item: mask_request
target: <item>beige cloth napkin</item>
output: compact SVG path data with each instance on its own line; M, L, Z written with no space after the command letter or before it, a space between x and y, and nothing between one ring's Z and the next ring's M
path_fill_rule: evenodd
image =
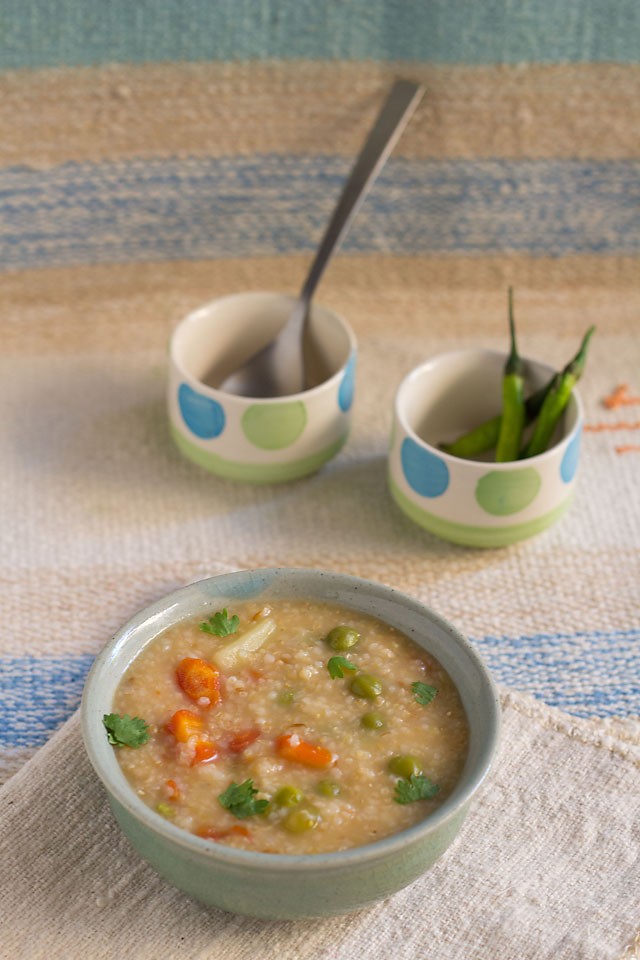
M103 790L84 753L77 713L0 791L0 883L3 917L0 956L25 960L156 960L220 958L224 960L388 960L606 960L629 960L640 955L640 935L637 928L640 881L640 731L632 725L577 720L525 696L505 691L503 737L497 762L457 840L430 872L383 904L344 917L294 922L266 922L207 909L170 887L142 862L114 824Z

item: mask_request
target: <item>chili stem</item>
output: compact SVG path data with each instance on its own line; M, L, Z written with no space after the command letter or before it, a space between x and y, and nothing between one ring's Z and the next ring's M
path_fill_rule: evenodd
M496 449L496 462L505 462L517 459L520 449L525 420L524 391L524 366L517 349L513 308L513 290L509 286L509 320L511 347L509 355L505 364L502 382L502 413Z

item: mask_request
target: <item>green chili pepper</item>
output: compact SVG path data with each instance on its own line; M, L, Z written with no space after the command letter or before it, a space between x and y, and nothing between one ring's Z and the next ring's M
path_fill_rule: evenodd
M454 456L462 458L472 458L489 450L496 446L502 418L499 414L489 420L485 421L466 433L460 436L450 443L440 443L440 449Z
M521 455L522 459L540 454L546 450L560 418L569 401L573 389L584 371L589 341L595 330L593 325L588 330L583 339L576 355L555 378L552 386L543 404L534 426L533 432Z
M502 414L496 450L496 463L516 460L520 449L525 420L524 387L524 365L517 351L513 310L513 290L509 287L509 320L511 347L509 355L505 364L502 382Z
M461 458L472 458L488 451L495 447L497 443L503 415L498 414L458 438L450 444L441 444L439 448L448 453ZM543 402L555 379L555 375L547 383L525 399L525 423L530 424L538 414L542 406Z

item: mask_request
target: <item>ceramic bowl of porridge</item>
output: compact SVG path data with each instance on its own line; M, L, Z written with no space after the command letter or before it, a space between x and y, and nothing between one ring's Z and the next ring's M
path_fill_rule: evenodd
M104 786L116 821L141 856L167 881L207 905L260 918L300 918L343 913L369 905L402 889L430 868L455 838L493 761L498 739L499 709L496 687L473 647L457 630L418 601L382 584L331 572L291 568L269 568L220 575L185 586L132 617L98 656L86 682L81 709L84 746Z

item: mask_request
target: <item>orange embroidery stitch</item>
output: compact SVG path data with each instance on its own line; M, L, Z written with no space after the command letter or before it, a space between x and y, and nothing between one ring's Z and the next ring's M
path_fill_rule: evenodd
M635 452L640 452L640 445L630 444L613 447L617 454L623 454Z
M630 388L628 384L621 384L615 388L611 394L602 399L602 403L605 408L612 409L624 406L628 406L640 404L640 396L630 395Z
M632 422L620 421L613 423L585 424L584 428L585 432L598 432L609 431L632 430L640 429L640 421Z

